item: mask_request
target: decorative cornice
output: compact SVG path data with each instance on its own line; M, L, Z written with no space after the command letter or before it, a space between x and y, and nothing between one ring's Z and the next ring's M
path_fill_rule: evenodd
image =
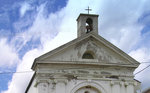
M51 61L46 61L42 60L44 61L37 61L36 64L56 64L60 65L64 64L71 65L69 64L80 65L90 65L88 64L93 65L102 66L106 66L110 67L108 66L122 67L130 67L137 68L138 66L138 64L130 65L132 64L128 64L114 63L106 63L102 62L104 63L100 62L91 62L77 61L53 61L55 60Z

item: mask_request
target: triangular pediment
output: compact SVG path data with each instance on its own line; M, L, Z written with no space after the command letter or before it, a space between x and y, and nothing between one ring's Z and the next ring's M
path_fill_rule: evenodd
M54 50L51 51L43 55L36 59L36 60L33 65L37 64L36 63L36 61L41 62L41 63L44 62L50 63L53 62L73 63L73 62L77 63L79 62L84 64L85 63L92 63L109 64L116 64L135 65L137 66L138 62L131 57L115 46L100 36L93 33L89 33L89 34L78 38L64 45L59 47ZM88 52L90 52L93 57L93 59L83 58L83 55Z

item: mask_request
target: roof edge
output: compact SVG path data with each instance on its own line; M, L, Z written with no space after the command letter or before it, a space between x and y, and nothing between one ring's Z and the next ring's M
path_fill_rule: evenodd
M94 16L98 17L100 15L96 14L88 14L80 13L80 15L78 16L76 20L77 20L81 17L79 16Z
M35 71L27 87L25 91L25 93L27 93L31 85L36 74Z

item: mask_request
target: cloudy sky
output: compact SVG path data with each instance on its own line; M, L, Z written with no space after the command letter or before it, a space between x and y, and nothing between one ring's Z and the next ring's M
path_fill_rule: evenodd
M91 14L99 14L99 35L100 35L118 47L141 63L141 65L135 70L134 74L136 79L142 82L142 91L150 86L150 51L150 0L0 0L0 93L24 93L29 81L33 75L33 71L30 69L34 59L39 56L55 48L76 38L77 36L77 28L76 19L80 13L88 13L85 10L89 5L92 9Z

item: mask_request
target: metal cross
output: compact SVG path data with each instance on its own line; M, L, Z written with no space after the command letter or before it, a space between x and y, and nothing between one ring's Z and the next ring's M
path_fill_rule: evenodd
M88 5L88 9L84 9L88 11L88 13L89 15L89 11L91 11L93 10L89 8L89 7Z

